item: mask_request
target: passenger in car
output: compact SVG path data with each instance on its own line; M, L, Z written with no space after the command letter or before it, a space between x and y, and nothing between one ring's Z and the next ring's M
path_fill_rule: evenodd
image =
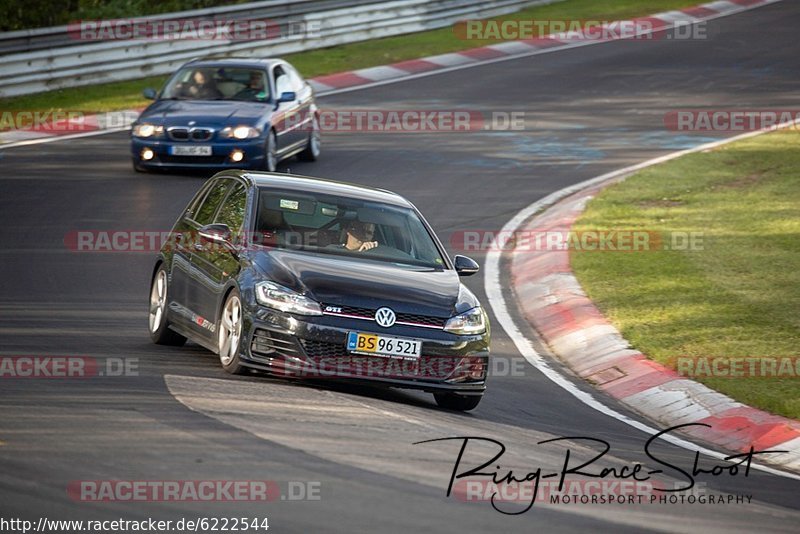
M256 71L251 71L248 85L234 96L236 99L249 100L264 100L267 96L264 84L264 78L263 74Z

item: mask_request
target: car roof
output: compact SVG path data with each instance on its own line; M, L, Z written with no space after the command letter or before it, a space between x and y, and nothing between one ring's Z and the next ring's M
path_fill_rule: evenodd
M221 67L219 66L260 68L271 67L276 64L286 62L278 58L248 58L226 57L215 58L211 57L192 59L186 65L198 66Z
M401 207L413 208L412 204L403 197L390 191L351 183L291 174L235 170L233 171L225 171L221 174L241 177L256 187L272 188L285 191L291 191L337 195L349 198L383 203Z

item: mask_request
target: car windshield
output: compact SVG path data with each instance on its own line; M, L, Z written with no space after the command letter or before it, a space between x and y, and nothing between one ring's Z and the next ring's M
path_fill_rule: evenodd
M264 188L259 191L259 202L255 228L256 241L262 245L285 249L300 250L374 260L441 270L445 265L442 255L428 230L414 210L382 203L337 196L293 191L282 191Z
M261 102L265 102L270 99L269 88L265 71L257 69L245 68L213 67L185 67L169 80L161 95L161 99L198 100L227 100Z

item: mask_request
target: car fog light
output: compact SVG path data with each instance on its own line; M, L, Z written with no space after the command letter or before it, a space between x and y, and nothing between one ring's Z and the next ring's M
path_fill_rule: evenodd
M150 148L146 148L142 150L141 154L141 158L144 160L149 160L153 159L154 155L154 153Z
M236 149L231 152L230 157L231 161L235 162L239 162L243 160L244 158L244 154L242 150Z

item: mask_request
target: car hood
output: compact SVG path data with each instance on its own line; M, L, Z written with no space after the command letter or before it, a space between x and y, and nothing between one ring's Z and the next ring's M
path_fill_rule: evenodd
M354 260L341 256L277 250L256 254L254 261L265 278L304 294L325 305L353 306L374 309L385 305L400 313L409 313L441 317L448 317L467 310L477 305L477 299L461 285L458 275L454 270L434 271L400 267L386 262L366 260Z
M161 100L154 103L141 114L138 121L150 120L154 122L165 126L176 125L187 125L189 121L194 121L199 124L232 124L253 125L272 110L269 104L246 102L218 101L203 101Z

